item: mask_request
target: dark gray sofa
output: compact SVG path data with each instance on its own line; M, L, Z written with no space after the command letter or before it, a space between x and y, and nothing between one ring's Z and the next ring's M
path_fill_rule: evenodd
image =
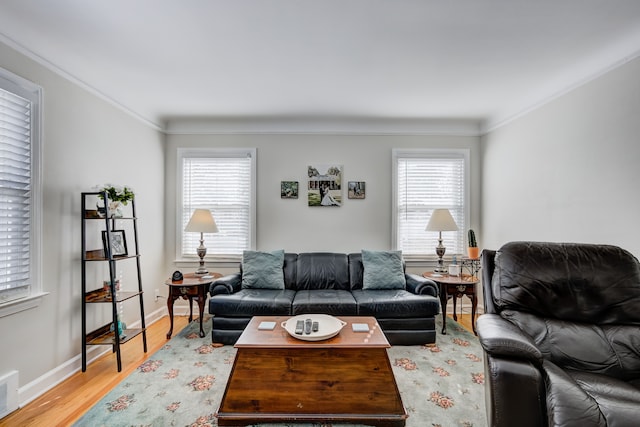
M220 278L212 283L210 288L209 313L213 315L212 342L233 345L253 316L291 316L309 313L319 313L337 316L374 316L392 345L414 345L434 343L436 338L435 319L440 309L437 285L432 281L417 275L405 273L406 289L363 289L363 274L364 270L361 253L344 254L338 253L315 252L311 253L285 253L284 258L284 290L264 289L242 289L242 264L240 272Z

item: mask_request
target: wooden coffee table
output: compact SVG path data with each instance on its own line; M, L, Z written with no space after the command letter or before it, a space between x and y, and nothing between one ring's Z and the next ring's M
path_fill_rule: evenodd
M359 423L384 427L405 427L406 414L386 350L390 346L374 317L339 317L347 323L336 337L322 341L308 342L291 337L280 324L290 317L259 316L252 319L235 345L237 351L232 369L217 415L219 426L243 426L248 424L286 422L349 423ZM352 323L368 323L370 332L352 332ZM264 321L276 322L275 330L259 330L258 325Z

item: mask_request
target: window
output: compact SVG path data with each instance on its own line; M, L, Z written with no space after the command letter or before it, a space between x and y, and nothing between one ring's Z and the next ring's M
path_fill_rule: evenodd
M446 255L464 254L464 239L469 217L469 195L468 174L469 154L468 150L393 150L393 193L394 199L393 208L394 233L393 240L396 250L401 250L406 260L416 260L435 257L435 248L438 243L438 233L424 230L434 209L439 208L448 208L458 227L458 232L442 232L443 244L447 248Z
M41 88L0 68L0 317L37 305L37 300L42 294L40 275L40 247L41 243L40 228L41 197L40 182L40 118Z
M207 249L207 259L219 261L236 261L240 259L243 251L255 247L255 149L178 149L178 173L180 182L178 186L181 192L177 216L178 230L177 259L198 259L196 254L200 238L200 233L183 232L195 208L203 208L211 211L218 228L218 233L203 235Z

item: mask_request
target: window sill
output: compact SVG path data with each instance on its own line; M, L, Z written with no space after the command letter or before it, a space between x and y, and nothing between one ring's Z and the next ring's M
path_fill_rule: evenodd
M39 306L41 301L43 297L49 294L48 292L40 292L26 297L5 303L0 306L0 318L7 316Z

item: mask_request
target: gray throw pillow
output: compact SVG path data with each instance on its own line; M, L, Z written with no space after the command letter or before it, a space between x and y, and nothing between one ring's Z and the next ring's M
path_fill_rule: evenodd
M406 282L403 267L401 251L376 251L362 250L362 260L364 269L363 276L363 289L406 289Z
M242 289L274 289L279 290L285 288L284 283L283 265L284 263L284 250L270 252L250 251L243 251L242 266Z

